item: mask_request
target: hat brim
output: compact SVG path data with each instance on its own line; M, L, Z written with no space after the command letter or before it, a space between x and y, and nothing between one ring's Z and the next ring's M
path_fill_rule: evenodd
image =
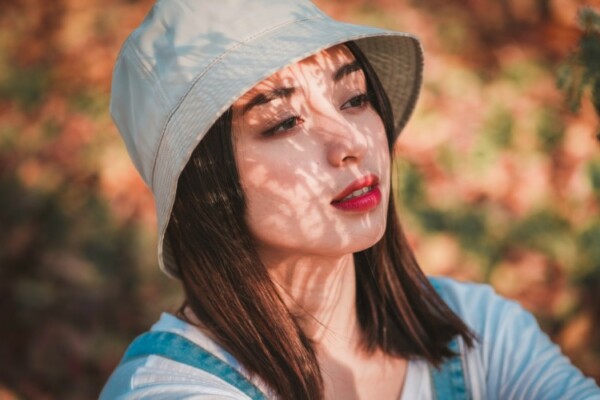
M172 111L162 134L169 135L171 140L161 140L152 177L152 186L156 202L158 225L158 252L160 269L170 277L179 278L178 272L169 243L165 236L175 198L178 178L195 148L215 121L241 96L257 84L281 69L328 48L344 42L354 41L364 53L377 74L390 100L394 117L395 140L412 113L421 85L423 58L420 43L414 36L404 33L338 22L324 16L316 18L306 19L278 27L230 49L197 76L186 94Z

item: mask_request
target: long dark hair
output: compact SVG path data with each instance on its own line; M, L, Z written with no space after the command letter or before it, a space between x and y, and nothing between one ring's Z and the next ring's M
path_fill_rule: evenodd
M172 248L186 296L185 306L189 306L210 334L250 372L257 375L279 396L292 399L321 399L323 395L323 381L313 345L285 306L257 253L245 219L246 205L234 156L231 129L232 113L229 109L220 117L197 147L179 179L176 198L166 236ZM468 328L440 298L419 267L402 231L393 203L390 198L387 215L388 219L384 237L372 247L355 254L356 298L358 318L363 335L363 347L368 351L380 349L388 354L407 358L419 356L436 365L453 354L447 345L452 338L459 334L470 347L474 337ZM371 102L381 117L391 146L393 142L393 119L389 101L375 73L365 57L353 42L345 45L350 49L365 72Z

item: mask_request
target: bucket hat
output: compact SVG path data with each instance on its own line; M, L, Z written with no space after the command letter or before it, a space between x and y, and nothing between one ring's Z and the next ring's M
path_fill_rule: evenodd
M422 64L422 51L418 40L410 34L339 22L332 19L307 0L158 0L138 28L133 31L122 46L114 68L111 93L110 112L124 140L131 158L146 184L151 188L155 199L158 228L158 259L161 270L175 279L179 274L165 234L173 206L179 176L195 148L215 121L242 95L267 77L287 66L337 44L354 41L369 60L389 97L394 117L395 137L399 134L412 112L421 86Z

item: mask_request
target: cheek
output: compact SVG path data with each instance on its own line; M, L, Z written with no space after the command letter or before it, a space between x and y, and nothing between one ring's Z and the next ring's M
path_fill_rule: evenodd
M259 154L253 154L249 152L240 155L242 159L238 164L243 188L250 201L268 203L298 203L311 197L318 189L318 182L311 168L311 164L292 152L284 150L263 151Z
M263 151L259 154L254 154L250 148L242 153L238 153L240 176L247 203L247 211L248 225L259 237L263 231L287 229L291 226L297 226L308 219L300 217L311 214L311 206L314 206L313 195L318 191L317 180L305 172L303 166L299 164L301 160L295 160L296 156L288 151Z
M368 134L367 139L368 149L369 149L364 162L367 166L372 168L380 173L380 180L387 183L386 178L389 176L391 164L390 155L389 144L383 123L375 110L371 110L372 112L364 116L363 126L367 127Z
M344 231L346 227L342 226L331 216L330 203L331 192L329 181L334 179L324 170L315 171L318 161L306 159L306 153L297 154L290 149L273 153L262 153L259 161L246 152L245 157L240 164L242 184L247 204L246 221L253 236L263 251L267 248L294 251L311 248L315 249L325 244L324 237L332 241L341 235L337 230ZM330 248L340 248L339 243L329 243Z

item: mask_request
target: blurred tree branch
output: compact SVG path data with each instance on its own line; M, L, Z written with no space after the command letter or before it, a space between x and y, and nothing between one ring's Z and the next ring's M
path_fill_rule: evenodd
M600 15L593 9L589 7L584 7L580 9L578 20L583 32L576 49L561 66L558 73L558 87L565 92L567 103L572 111L577 112L581 105L582 99L586 89L590 89L591 100L597 114L600 116ZM597 133L597 137L600 142L600 127Z

